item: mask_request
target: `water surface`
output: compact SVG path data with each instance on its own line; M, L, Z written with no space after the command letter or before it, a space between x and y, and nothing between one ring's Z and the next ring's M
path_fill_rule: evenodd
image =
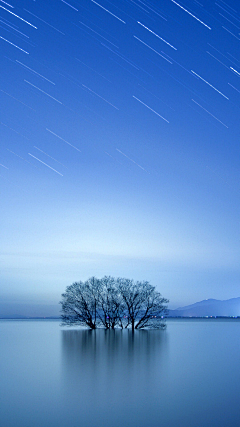
M170 427L226 427L239 425L240 415L239 399L240 391L240 322L236 320L168 320L166 331L137 331L133 334L129 331L80 330L60 327L58 321L0 320L0 357L1 380L0 386L1 424L5 427L103 427L158 427L164 424Z

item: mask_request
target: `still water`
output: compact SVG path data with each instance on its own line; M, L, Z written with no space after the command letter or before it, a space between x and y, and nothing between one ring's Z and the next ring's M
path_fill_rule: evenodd
M0 389L0 424L4 427L153 427L229 427L240 425L240 320L212 320L168 320L166 331L136 331L133 336L130 331L92 331L60 327L58 321L0 320L0 368L1 372Z

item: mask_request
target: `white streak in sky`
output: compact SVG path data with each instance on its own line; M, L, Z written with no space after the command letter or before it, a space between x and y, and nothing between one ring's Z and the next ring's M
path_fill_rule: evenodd
M224 4L227 8L231 9L233 12L238 13L237 11L227 4L222 0L219 1ZM222 6L221 6L216 2L215 1L215 5L223 9L224 10Z
M36 157L29 153L27 154L29 155L45 165L46 166L57 173L58 174L62 176L64 176L62 174L57 171L53 168L51 167L47 164L42 161Z
M83 87L87 89L94 94L100 98L113 107L118 110L120 109L118 108L112 104L104 98L89 88L83 84L82 85Z
M25 37L28 38L30 37L28 36L15 28L12 26L1 20L0 21L0 22L9 27L15 31L19 33Z
M132 0L130 0L131 2L132 3L136 5L137 7L141 9L148 14L149 14L149 11L140 6L140 5Z
M224 29L238 40L240 40L240 38L239 38L235 35L229 30L223 26L221 27Z
M19 16L15 14L7 9L0 5L0 9L1 8L8 12L16 17L29 25L34 28L37 29L37 27L33 25L29 22L25 20Z
M217 51L220 55L224 57L229 61L229 58L221 52L216 48L209 43L207 43L210 47Z
M236 62L240 62L240 61L228 52L226 53L233 58Z
M238 92L240 93L240 90L239 90L229 83L227 84L229 85Z
M1 2L8 6L12 8L13 8L15 7L11 5L2 0L0 0Z
M77 58L75 58L75 59L88 68L100 76L106 80L110 83L112 83L111 81L101 74L99 73L88 65L83 62Z
M26 9L24 9L25 11L33 16L39 20L43 22L47 25L63 35L64 35L66 34L62 32L53 26L48 23L42 19L35 15L31 12Z
M225 55L209 43L207 43L210 47L217 51L220 55L227 59L229 63L229 57ZM238 59L237 59L232 55L228 52L226 53L231 56L236 62L240 62ZM231 60L234 64L234 60L233 62L231 58ZM227 68L229 68L228 65ZM234 65L236 65L235 63Z
M77 9L65 1L63 0L61 0L61 1L76 11L78 11L78 9Z
M19 155L12 151L7 148L7 150L16 156L29 164L35 168L39 170L41 170L36 166L34 165L30 162L23 158Z
M134 100L135 99L145 106L150 110L160 117L161 118L168 123L170 122L167 120L154 110L151 108L146 104L137 98L133 95Z
M18 25L15 24L5 18L1 17L4 21L4 22L8 22L10 24L11 23L15 28L19 28Z
M0 165L1 166L4 168L9 169L9 168L1 164Z
M106 9L102 6L93 0L91 0L93 3L97 5L104 10L110 14L123 23L125 24L127 23L115 15L107 9Z
M232 23L230 24L234 26L238 29L240 29L240 28L227 18L223 15L220 13L218 14L221 16L229 22Z
M220 94L225 98L228 100L230 99L223 94L217 89L208 82L205 80L200 76L192 70L191 71L191 72L207 84Z
M105 154L106 154L113 159L113 160L122 165L122 164L119 160L115 158L107 152L105 150Z
M136 162L121 151L120 150L116 148L117 151L119 152L135 164L140 168L146 172L149 173L149 172Z
M66 168L67 168L67 167L57 160L51 156L47 154L47 153L35 146L33 147L35 148L46 155L47 156L61 165Z
M169 46L175 50L177 50L177 48L176 48L169 43L154 32L140 22L138 21L137 20L138 24L139 24L151 33L153 34L160 39Z
M240 22L238 18L237 18L231 13L226 9L219 5L220 4L214 3L226 13L239 22ZM235 10L230 7L230 9L232 9L235 13L239 13L235 11ZM228 5L225 6L229 7Z
M194 100L192 98L192 101L205 111L219 122L224 126L227 128L229 127L227 126L216 117L203 107Z
M164 59L168 62L172 64L172 62L170 61L154 49L140 39L134 35L133 37L139 41L153 51Z
M78 148L71 144L67 141L58 135L53 132L47 128L46 129L46 130L63 141L78 151L80 152L82 151L78 149Z
M149 6L145 4L145 3L140 0L138 1L143 4L144 4L145 8L146 7L154 13L159 16L166 21L168 20ZM148 10L147 13L149 13Z
M7 42L13 46L27 54L28 54L30 53L24 50L18 46L14 44L8 40L0 36L1 39Z
M6 127L12 131L16 133L26 139L29 140L29 138L27 138L27 137L23 135L19 132L9 126L2 122L0 122L0 124Z
M41 92L43 93L57 102L61 104L63 103L61 102L47 93L31 83L24 79L25 82L37 89Z
M1 89L0 88L1 92L2 92L9 96L13 99L17 101L27 107L34 111L37 111L35 110L29 106L18 99L9 94Z
M122 55L116 52L115 52L110 48L106 45L102 43L101 43L103 46L112 52L119 57L124 61L131 65L134 68L138 70L139 70L139 68L131 62L128 60Z
M240 73L233 68L231 66L230 69L240 76Z
M171 109L171 110L175 111L177 111L173 109L173 108L160 98L147 89L143 86L138 83L138 87L139 86L144 90L146 91L159 100Z
M202 4L196 0L193 1L202 7L204 7L203 4Z
M82 22L80 20L79 23L83 25L83 26L87 28L91 31L98 35L98 36L102 38L112 45L118 49L120 48L106 38L104 37L100 34Z
M161 51L165 56L166 56L172 61L182 68L190 74L192 73L183 66L173 59L167 54L165 52Z
M209 52L207 51L205 52L211 56L220 63L228 69L230 68L223 63L217 58Z
M179 4L173 0L171 0L171 1L186 12L191 16L197 20L199 22L209 29L211 30L211 27L210 27L203 22L194 15L191 13L186 9Z
M122 68L133 76L134 76L135 79L136 77L136 75L130 71L129 72L128 68L125 67L117 61L115 59L111 58L110 58L114 63L118 65L118 67L121 67Z
M17 60L15 61L31 71L36 74L42 78L46 80L52 84L54 85L56 84L45 77L35 71L29 67Z

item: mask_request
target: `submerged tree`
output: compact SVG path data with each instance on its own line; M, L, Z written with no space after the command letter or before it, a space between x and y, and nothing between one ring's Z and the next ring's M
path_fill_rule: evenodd
M98 312L99 319L101 320L103 326L107 329L113 329L119 325L124 312L125 306L124 306L122 297L119 291L118 284L113 277L106 276L100 280L101 284L101 292L99 293L98 304L99 309Z
M163 326L162 317L167 311L165 304L169 301L162 297L160 293L156 291L154 286L150 285L148 281L138 282L123 278L114 278L110 276L106 276L101 279L91 278L85 282L76 282L66 288L66 292L62 296L62 320L64 325L72 325L77 324L87 326L92 329L96 329L99 326L108 329L131 327L134 332L134 329L151 328L158 328Z
M127 279L118 279L118 285L119 291L122 296L127 312L128 322L127 327L130 323L132 330L149 327L156 328L163 326L161 321L162 315L167 312L165 304L169 301L162 297L160 293L156 291L154 286L150 285L150 283L146 281L140 282Z
M80 325L87 326L92 329L96 329L97 325L100 323L99 318L97 314L97 309L99 302L99 297L101 285L100 281L93 277L84 282L76 282L66 288L66 292L62 294L62 301L60 302L62 306L62 318L63 324L70 325L78 324Z

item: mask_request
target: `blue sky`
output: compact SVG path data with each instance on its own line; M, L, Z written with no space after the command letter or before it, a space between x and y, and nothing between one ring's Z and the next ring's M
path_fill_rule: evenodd
M68 284L94 276L112 275L150 281L168 299L172 308L207 298L226 299L239 296L239 182L240 20L238 1L191 1L177 2L170 0L133 1L47 0L4 1L0 0L1 96L0 184L1 190L1 299L4 304L55 305Z

